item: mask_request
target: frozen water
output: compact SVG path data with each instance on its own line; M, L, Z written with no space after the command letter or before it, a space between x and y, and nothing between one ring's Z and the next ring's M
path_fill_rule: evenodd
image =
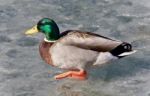
M0 96L150 96L150 62L149 64L150 56L150 0L0 0L0 65ZM134 47L138 52L132 55L122 59L118 61L113 62L101 68L94 68L89 71L89 79L84 81L80 81L68 79L60 80L54 80L53 77L56 74L62 72L62 70L50 66L44 63L40 57L38 51L38 46L39 42L43 39L43 35L39 34L34 36L25 36L23 33L29 28L34 25L37 21L43 17L47 17L52 18L57 22L59 26L61 31L69 29L78 29L93 32L116 39L118 39L132 43Z

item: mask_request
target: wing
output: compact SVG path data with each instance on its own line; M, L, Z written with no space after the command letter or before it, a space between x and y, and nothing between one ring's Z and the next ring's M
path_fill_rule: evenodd
M61 34L61 38L59 39L57 43L66 44L64 45L69 45L85 49L92 50L96 51L103 52L109 51L113 49L122 43L121 41L111 39L97 34L89 32L84 32L76 30L70 30L66 31Z

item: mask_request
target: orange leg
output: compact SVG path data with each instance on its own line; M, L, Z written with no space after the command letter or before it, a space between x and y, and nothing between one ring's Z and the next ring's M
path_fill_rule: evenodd
M69 71L55 76L55 79L60 79L68 77L81 80L85 80L87 75L85 70L82 70L78 71Z

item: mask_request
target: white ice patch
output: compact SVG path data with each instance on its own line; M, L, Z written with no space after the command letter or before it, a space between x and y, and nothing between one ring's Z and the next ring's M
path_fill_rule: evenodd
M16 70L9 70L5 68L1 67L0 68L0 73L2 73L9 74L14 72Z

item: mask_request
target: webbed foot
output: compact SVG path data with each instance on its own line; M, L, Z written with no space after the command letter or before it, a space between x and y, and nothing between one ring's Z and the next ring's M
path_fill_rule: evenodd
M69 77L70 78L81 80L85 80L87 78L87 74L85 70L81 70L79 71L70 71L63 73L60 74L55 76L54 78L57 79L61 79Z

